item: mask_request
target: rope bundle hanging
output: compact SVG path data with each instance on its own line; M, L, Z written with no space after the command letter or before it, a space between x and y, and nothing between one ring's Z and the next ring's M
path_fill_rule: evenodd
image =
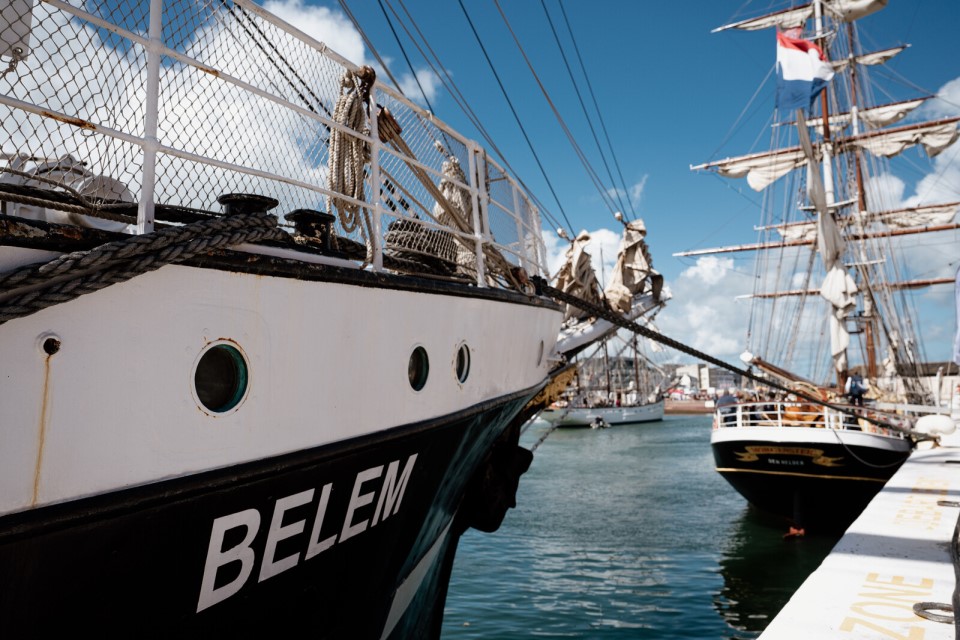
M342 194L361 202L365 201L364 185L366 164L370 158L369 145L362 139L334 126L330 131L328 186L331 191ZM341 80L341 93L334 108L333 121L363 135L369 135L365 109L376 74L371 67L363 66L355 72L347 70ZM361 206L342 198L331 197L331 207L337 209L341 226L349 234L359 227Z

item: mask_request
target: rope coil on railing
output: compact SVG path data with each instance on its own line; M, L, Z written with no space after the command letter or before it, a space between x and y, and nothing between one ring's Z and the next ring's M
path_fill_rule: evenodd
M260 212L232 216L164 229L151 234L135 236L103 245L89 251L67 254L44 264L25 267L3 275L0 279L0 297L6 297L0 304L0 324L111 286L172 263L180 262L214 249L263 240L283 240L289 236L276 227L277 219L272 213Z
M719 367L774 388L790 393L810 402L856 418L862 418L878 426L909 437L915 441L932 440L936 438L878 420L869 416L863 416L850 409L833 404L796 389L790 388L780 384L774 380L763 378L749 371L732 365L629 320L605 307L585 301L548 285L542 278L532 278L538 294L545 295L578 308L596 317L601 318L646 338L650 339Z

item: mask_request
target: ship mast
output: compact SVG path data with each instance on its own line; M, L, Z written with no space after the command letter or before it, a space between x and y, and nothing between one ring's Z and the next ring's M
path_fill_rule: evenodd
M824 192L823 207L818 213L819 217L830 217L830 221L823 221L818 226L822 234L828 222L832 229L837 225L834 216L836 197L835 199L832 165L832 144L830 130L829 105L828 97L829 83L820 94L822 126L822 139L821 143L823 188ZM817 44L829 63L829 54L823 20L823 0L813 0ZM845 381L845 371L847 367L847 350L845 346L841 351L833 353L834 367L838 388L843 388ZM798 112L797 124L798 128L807 126L801 108ZM825 266L832 267L827 262L827 256L823 255ZM826 248L827 244L818 241L819 246ZM840 255L834 258L840 263ZM805 129L800 136L808 134ZM842 323L843 319L835 320ZM833 317L830 324L834 323ZM815 161L811 157L810 162Z
M885 7L886 0L813 0L809 4L715 28L753 31L774 27L782 31L803 30L804 23L815 22L809 38L821 51L824 62L829 55L828 42L849 47L832 65L834 75L849 68L849 84L831 95L829 84L820 90L821 115L804 123L807 108L798 109L796 128L802 144L690 166L691 170L709 170L727 178L744 178L751 189L761 192L786 175L807 168L807 194L813 206L799 208L815 213L805 220L778 223L754 229L758 231L776 230L783 238L777 243L766 235L758 243L682 252L673 255L689 256L742 251L784 250L795 247L815 245L827 274L820 291L805 287L789 291L755 291L751 298L773 298L819 294L831 304L830 327L833 369L841 383L851 345L847 325L854 320L861 334L862 360L867 377L878 376L878 356L882 338L890 349L891 369L916 361L915 340L902 338L912 332L910 313L903 319L890 295L895 290L940 284L941 279L896 282L897 266L881 267L883 260L895 262L896 254L884 255L882 238L947 231L960 228L955 220L959 203L919 204L895 210L878 209L882 203L867 197L867 151L881 162L918 145L932 158L960 139L959 116L892 127L930 96L864 107L864 67L882 64L905 49L907 45L865 53L858 52L859 36L852 23ZM779 270L775 289L785 289ZM849 110L838 108L844 98L849 98ZM845 245L850 242L848 264L844 264ZM830 82L821 66L817 78ZM814 259L810 256L806 267L813 267Z
M866 365L866 374L869 379L876 379L878 373L876 360L875 319L872 287L870 287L866 263L866 257L863 253L863 245L859 244L862 264L859 268L861 279L865 286L863 293L863 313L858 318L858 323L862 324ZM851 59L850 67L851 121L853 135L858 136L860 132L858 112L857 73L858 64L855 57L856 51L853 22L847 22L846 32ZM854 164L857 195L858 213L862 214L867 211L866 196L863 181L860 150L854 146L852 150ZM838 380L838 384L845 384L845 381Z

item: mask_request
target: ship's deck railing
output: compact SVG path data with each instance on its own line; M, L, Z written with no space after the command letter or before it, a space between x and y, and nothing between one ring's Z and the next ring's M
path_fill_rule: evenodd
M380 271L385 262L443 264L449 274L488 287L519 266L529 274L546 274L546 259L538 211L529 194L478 146L378 79L369 86L370 108L351 122L342 95L363 90L349 74L360 69L322 43L249 0L159 0L109 3L51 0L9 0L0 17L0 160L0 198L8 215L22 215L44 209L7 197L10 185L46 189L81 198L91 214L126 211L137 219L127 232L144 233L161 223L164 207L220 213L219 195L248 192L276 199L278 219L298 209L333 214L335 235L365 254L362 263ZM114 199L103 197L106 179Z
M857 414L860 418L820 405L803 402L770 402L741 403L719 407L714 414L714 428L745 427L816 427L840 430L856 430L902 437L900 433L879 426L863 418L871 416L876 417L878 413L872 409L851 406L847 408ZM884 413L882 417L884 422L897 426L908 427L908 422L893 415Z

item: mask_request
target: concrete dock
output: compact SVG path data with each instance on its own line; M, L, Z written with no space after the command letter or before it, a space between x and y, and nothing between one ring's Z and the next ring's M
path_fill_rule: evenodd
M935 603L950 606L957 581L951 550L960 511L960 436L945 436L938 447L916 450L847 531L818 569L809 577L762 634L761 640L840 638L861 639L945 640L959 638L951 609L926 608L945 622L927 619L914 612L916 603Z

